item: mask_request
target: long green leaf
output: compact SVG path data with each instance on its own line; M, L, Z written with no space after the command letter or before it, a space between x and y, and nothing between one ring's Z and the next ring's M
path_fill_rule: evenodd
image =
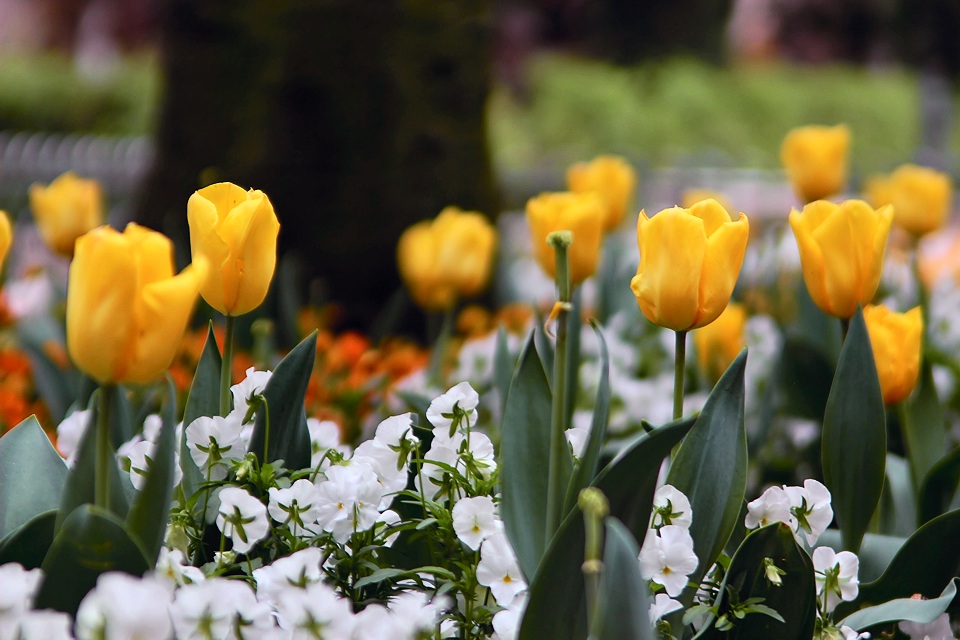
M885 482L877 517L879 524L879 532L890 535L907 537L915 530L917 519L917 512L910 472L910 465L905 459L892 453L887 453L885 473Z
M919 387L912 397L900 404L900 426L910 463L913 481L913 487L919 490L928 473L942 457L947 447L947 435L943 411L938 398L929 362L925 362L921 372Z
M889 601L879 605L862 609L851 614L842 620L839 624L848 626L857 631L862 631L874 626L899 621L911 621L925 624L931 622L947 611L957 593L957 579L953 578L947 585L938 597L926 600L909 598L901 598Z
M40 567L54 538L54 528L56 521L57 511L53 509L39 514L28 521L20 527L11 532L0 541L0 565L11 562L16 562L28 569Z
M58 508L68 472L66 465L51 443L35 416L30 416L0 438L0 540L40 513Z
M689 578L697 584L723 549L736 524L745 494L747 466L747 449L744 422L744 373L747 355L745 349L730 365L709 396L702 412L681 445L668 473L667 482L685 494L690 500L693 518L690 531L699 561L697 569ZM686 603L693 596L685 593Z
M861 584L876 580L881 576L906 541L906 538L878 534L866 533L859 554L859 579ZM835 529L828 529L820 536L815 547L826 546L838 551L842 549L840 530Z
M639 554L637 544L629 530L615 518L608 518L605 524L603 567L599 593L602 623L598 640L653 640L654 636L649 617L649 596L646 584L641 576L637 559Z
M65 519L42 565L44 576L34 603L37 609L52 609L75 615L78 606L87 592L95 586L97 578L102 574L111 571L120 571L139 576L151 568L142 551L123 527L123 523L112 514L89 504L82 504Z
M191 386L184 410L183 422L185 429L197 418L203 416L218 416L220 411L219 400L219 387L221 363L221 356L211 321L208 327L206 340ZM181 485L187 500L193 495L204 480L203 473L197 466L190 454L186 437L182 437L179 452L180 464L183 475ZM197 509L203 508L198 501Z
M500 405L500 416L504 414L510 383L513 377L517 362L510 355L506 331L502 326L498 328L493 363L493 385L498 394Z
M955 447L929 470L922 483L919 493L919 518L921 523L926 522L947 511L960 483L960 447Z
M521 353L518 368L511 384L501 425L500 474L502 493L500 512L509 539L515 550L522 569L528 580L535 575L545 549L545 528L547 508L547 474L550 439L552 395L532 337L528 337ZM565 476L571 475L569 467Z
M844 549L857 552L881 496L884 481L886 450L886 435L884 407L871 344L863 318L862 310L858 309L850 323L849 331L841 351L824 416L821 453L824 483L832 494L835 516L841 531Z
M269 463L279 459L284 460L286 468L295 470L309 467L311 458L311 447L304 406L307 388L314 366L316 355L317 332L314 331L283 358L276 368L263 391L263 396L267 399L269 414L269 449L264 460ZM264 446L266 442L267 412L262 407L258 410L249 450L264 459Z

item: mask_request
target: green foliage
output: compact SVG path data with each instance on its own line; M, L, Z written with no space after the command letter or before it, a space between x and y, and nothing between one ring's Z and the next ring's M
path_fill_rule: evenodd
M608 518L605 524L605 543L599 595L601 606L601 624L598 640L654 640L648 615L649 601L647 586L641 576L636 559L639 553L637 544L630 532L615 518Z
M68 471L66 466L35 418L31 416L0 438L0 541L36 516L58 507Z

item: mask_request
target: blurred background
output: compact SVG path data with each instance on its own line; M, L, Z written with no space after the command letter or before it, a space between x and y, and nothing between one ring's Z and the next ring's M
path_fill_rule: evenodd
M779 169L779 143L790 127L847 122L853 132L853 190L865 175L913 160L957 175L956 87L960 71L960 0L222 0L0 0L0 207L27 222L26 191L31 182L47 182L68 169L103 182L115 225L133 219L173 236L187 261L185 202L192 191L222 179L266 191L281 219L282 274L276 281L315 305L336 300L339 326L368 328L381 320L399 288L394 248L402 229L453 204L492 216L516 209L538 191L562 189L564 168L603 152L625 155L641 174L637 209L674 205L689 187L718 189L748 215L784 217L794 201Z

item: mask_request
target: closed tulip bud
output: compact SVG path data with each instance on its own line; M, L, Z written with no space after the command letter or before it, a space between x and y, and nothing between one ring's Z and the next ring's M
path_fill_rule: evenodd
M781 146L781 160L785 168L790 182L799 198L806 203L831 196L841 192L846 184L849 145L851 136L850 131L844 124L832 127L822 126L807 126L794 129L787 134Z
M5 211L0 210L0 267L2 267L11 246L12 245L13 235L12 227L8 216Z
M637 186L637 178L634 170L625 159L617 156L601 155L587 163L577 163L568 168L566 178L568 190L577 193L593 191L600 195L605 207L603 231L608 232L618 227L623 219Z
M188 199L187 209L192 256L195 260L201 256L210 266L208 277L200 292L204 300L212 307L225 315L238 316L253 310L263 302L271 283L275 269L277 254L277 238L280 226L271 203L264 192L252 189L247 191L234 184L225 182L211 185L196 192Z
M865 305L874 298L880 279L885 248L893 217L893 207L887 206L875 210L862 200L848 200L838 204L826 201L816 201L790 213L789 220L798 244L804 280L812 299L825 313L844 319L852 318L858 304Z
M103 199L101 188L96 180L79 178L73 172L67 172L57 178L47 186L32 184L29 190L29 200L34 219L44 241L51 250L66 257L73 257L76 239L104 222Z
M685 331L705 326L717 319L729 302L741 268L749 235L749 221L742 212L736 222L716 200L708 199L687 208L675 207L663 210L650 218L641 210L637 228L640 263L630 285L642 312L651 322L676 331Z
M605 208L600 196L593 192L576 193L570 192L554 192L541 194L527 201L526 212L535 257L542 268L552 277L556 278L556 260L554 248L547 241L548 234L559 231L571 231L572 243L567 250L568 254L571 284L576 286L594 273L598 265L605 214Z
M451 309L458 300L478 294L487 286L490 277L497 240L496 230L480 212L464 212L455 207L446 207L433 221L423 221L406 229L398 242L397 257L400 274L412 297L424 310L439 311Z
M161 234L130 223L122 234L107 226L96 228L78 239L75 256L70 266L66 318L68 351L77 367L102 383L145 383L158 379L169 366L181 344L182 336L191 315L199 289L206 275L206 265L200 260L174 276L173 247L169 239Z
M882 305L865 307L863 312L874 355L884 403L889 405L905 399L915 387L919 375L923 326L921 307L916 307L905 313L894 312Z
M744 333L747 317L746 309L741 305L731 302L715 321L693 332L698 364L701 371L715 384L722 375L744 347Z
M952 198L952 182L948 175L926 167L908 164L898 168L887 177L879 176L867 181L866 194L872 205L878 207L889 204L893 205L894 223L911 234L917 237L936 231L944 225L949 212Z

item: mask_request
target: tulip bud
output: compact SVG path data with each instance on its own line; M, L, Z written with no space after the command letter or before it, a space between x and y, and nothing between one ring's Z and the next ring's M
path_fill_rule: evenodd
M196 192L188 199L187 209L192 257L196 260L201 257L210 265L208 276L200 292L205 301L220 313L233 316L242 315L258 307L264 300L273 277L277 255L277 238L280 226L271 203L264 192L256 190L245 191L237 185L225 182L211 185Z
M568 168L566 176L568 190L575 193L596 192L604 203L605 210L603 228L606 233L618 227L624 218L627 208L636 191L637 183L636 173L626 160L618 156L600 155L588 163L577 163Z
M832 127L822 126L808 126L796 128L790 131L783 141L781 148L781 160L786 170L788 178L799 198L805 203L835 195L843 190L846 183L849 145L851 136L850 131L844 124Z
M865 202L858 200L848 200L838 204L821 200L805 205L802 211L792 210L789 219L798 244L804 280L812 299L826 313L843 319L852 317L858 304L865 305L871 301L877 290L882 270L884 252L893 217L893 209L889 205L875 210Z
M893 205L895 224L917 237L936 231L944 225L949 213L952 197L952 183L949 175L926 167L908 164L898 168L887 177L881 176L874 177L867 182L866 192L872 206L879 207L889 204Z
M896 313L882 305L865 307L863 312L874 355L884 403L888 405L901 401L907 397L916 385L919 375L923 326L921 307L916 307L905 313Z
M99 184L96 180L80 178L70 171L57 178L47 186L32 184L29 190L29 200L34 219L41 235L49 248L55 252L68 258L74 256L74 247L76 239L104 222L102 190Z
M535 256L540 265L552 278L556 278L556 261L554 247L547 242L548 235L556 231L568 231L572 233L572 242L568 249L568 255L571 284L575 286L594 274L599 260L605 208L600 196L593 192L576 193L568 192L542 194L529 200L525 208Z
M107 226L96 228L77 240L75 258L70 265L66 317L68 350L76 366L101 383L145 383L158 379L169 366L181 344L182 336L191 315L200 286L206 275L206 264L198 261L174 276L173 247L169 239L161 234L130 223L122 234Z
M722 375L744 347L744 330L747 318L746 309L741 305L731 302L715 321L693 332L698 364L701 371L715 384Z
M666 209L649 218L641 210L636 230L641 262L630 284L642 312L651 322L676 331L685 331L702 327L714 321L727 306L740 272L749 234L749 221L742 212L735 222L718 202L709 198L688 209L677 207Z
M0 266L1 268L12 244L13 236L12 226L8 216L4 211L0 210Z
M401 276L413 298L425 310L440 311L452 308L459 299L476 295L485 288L491 275L497 239L496 231L483 215L477 212L465 212L456 207L446 207L433 221L422 221L405 230L398 243L397 252L398 265Z

